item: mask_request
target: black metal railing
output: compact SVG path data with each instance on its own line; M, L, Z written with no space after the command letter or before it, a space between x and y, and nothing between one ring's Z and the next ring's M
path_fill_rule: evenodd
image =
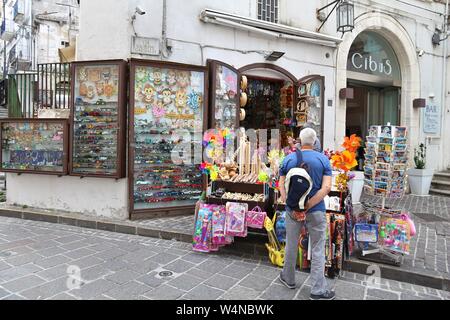
M34 91L33 89L37 81L37 72L25 72L27 73L11 74L8 75L8 97L7 101L8 105L8 117L21 118L31 118L35 117L34 98Z
M70 101L70 85L71 81L70 68L70 63L50 63L46 64L38 64L38 81L35 103L37 109L43 108L66 109L70 108L69 99Z
M7 81L7 96L8 116L19 118L36 118L40 109L70 109L70 103L71 80L70 69L70 63L50 63L48 64L38 64L37 71L28 71L23 73L9 74Z

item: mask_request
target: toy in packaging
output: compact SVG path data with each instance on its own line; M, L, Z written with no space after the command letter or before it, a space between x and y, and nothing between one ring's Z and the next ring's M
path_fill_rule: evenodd
M360 223L355 225L355 239L357 242L368 243L377 243L378 241L378 225L376 224L366 224Z
M226 213L225 230L225 234L229 236L246 237L247 235L246 215L248 210L248 204L239 203L231 202L226 202Z
M264 226L264 222L267 215L265 211L264 213L261 208L258 206L249 211L248 211L246 216L247 222L247 226L251 228L262 229Z
M286 227L285 225L286 211L277 211L275 215L276 217L275 230L278 241L281 242L285 243L286 241Z
M198 212L196 221L195 226L193 241L193 250L200 252L211 252L211 226L212 214L211 205L201 204Z
M224 206L213 206L212 209L212 244L219 245L225 245L227 244L227 240L225 234L225 226L226 210Z
M380 225L380 235L379 240L380 244L387 249L404 254L409 254L410 248L410 232L409 223L401 219L389 218L382 218Z

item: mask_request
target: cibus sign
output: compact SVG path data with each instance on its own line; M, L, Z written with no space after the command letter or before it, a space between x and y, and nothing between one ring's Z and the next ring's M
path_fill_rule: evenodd
M392 64L389 59L383 59L383 61L376 60L372 55L364 56L358 52L357 52L352 55L351 59L352 67L356 69L360 72L375 73L383 74L384 75L391 76L393 71Z

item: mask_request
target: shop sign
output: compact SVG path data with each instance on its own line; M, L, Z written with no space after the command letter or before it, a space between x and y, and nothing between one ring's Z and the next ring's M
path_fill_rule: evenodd
M401 81L400 65L397 57L389 42L380 35L374 32L366 31L357 36L350 49L348 57L347 69L350 71L360 73L367 75L372 75L386 79L392 80L397 82Z
M393 70L391 61L388 58L383 61L379 61L371 55L365 57L360 53L357 52L352 55L351 61L354 68L360 71L365 72L379 73L387 76L391 76Z
M131 53L134 54L157 56L160 54L160 40L157 38L150 38L134 36L132 38L132 48Z
M424 133L434 134L438 134L440 131L440 107L435 105L426 105L425 109L424 110Z

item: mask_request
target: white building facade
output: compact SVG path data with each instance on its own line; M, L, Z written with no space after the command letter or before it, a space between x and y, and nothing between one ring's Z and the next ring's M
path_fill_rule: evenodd
M33 0L5 0L1 12L2 29L0 33L0 37L2 41L0 59L0 70L2 75L18 73L31 70L33 71L37 70L37 65L44 63L56 63L61 61L59 50L75 44L78 31L78 18L79 10L78 1L72 0L59 1L55 0L45 0L41 1Z
M287 0L232 0L228 1L214 0L181 1L177 0L116 0L108 6L101 0L88 0L80 3L80 30L77 42L76 61L136 58L167 61L205 66L209 58L222 61L238 69L255 64L270 64L285 70L297 80L312 74L323 76L325 81L323 131L324 149L338 149L346 134L357 133L364 136L368 125L377 122L403 125L409 127L411 150L423 141L428 147L428 167L438 171L450 167L450 148L447 142L450 135L450 58L446 36L448 29L448 1L414 0L355 0L355 29L343 35L336 31L336 14L332 13L320 31L316 31L322 22L317 18L316 10L332 2L328 0L301 1ZM9 191L21 185L20 192L8 192L8 202L38 207L65 210L124 219L128 218L128 179L112 181L106 179L20 175L12 174L8 176ZM247 72L255 75L285 79L287 75L270 68L260 67ZM273 23L258 22L262 3L273 10ZM285 54L275 62L267 62L266 55L275 50ZM353 88L354 98L344 97L339 94L345 88ZM415 99L425 99L426 108L413 107ZM432 37L439 38L439 44L433 44ZM323 11L328 15L332 7Z

